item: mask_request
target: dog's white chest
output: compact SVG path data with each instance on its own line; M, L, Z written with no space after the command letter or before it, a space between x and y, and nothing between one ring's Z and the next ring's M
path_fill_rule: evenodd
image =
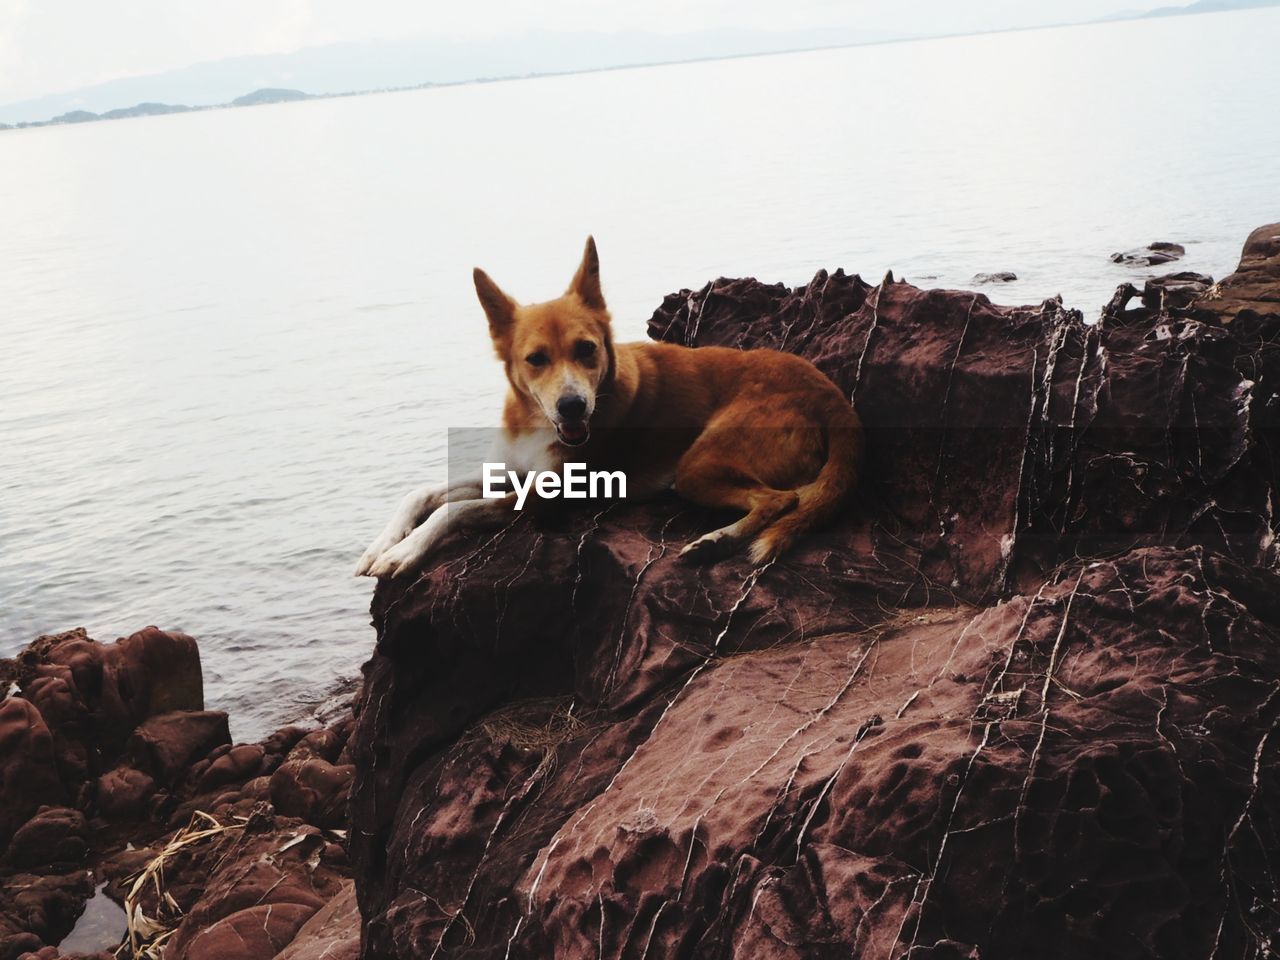
M506 469L522 474L530 472L560 472L565 460L562 446L558 441L553 429L522 432L512 436L503 436L496 439L490 461L506 463Z

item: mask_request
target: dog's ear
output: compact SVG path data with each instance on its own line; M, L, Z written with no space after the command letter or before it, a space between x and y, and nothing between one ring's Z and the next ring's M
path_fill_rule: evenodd
M488 318L491 335L495 342L506 338L513 323L516 304L510 297L506 295L484 271L478 267L473 270L473 278L478 298Z
M578 296L587 307L594 309L603 309L605 305L601 289L599 261L593 236L588 236L585 246L583 257L567 292Z

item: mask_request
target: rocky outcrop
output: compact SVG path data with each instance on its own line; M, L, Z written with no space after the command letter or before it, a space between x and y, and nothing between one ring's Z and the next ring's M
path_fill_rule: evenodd
M1280 287L1275 280L1280 271L1280 224L1272 224L1253 230L1246 242L1241 261L1236 271L1204 296L1200 304L1209 316L1231 319L1241 315L1251 318L1273 314L1280 308Z
M422 957L567 958L1082 957L1264 957L1280 936L1280 580L1273 509L1280 477L1280 225L1252 234L1237 272L1223 280L1177 273L1122 287L1094 326L1059 302L1003 308L982 295L822 272L801 289L730 279L668 296L649 323L652 336L690 345L769 346L809 356L856 404L868 429L867 477L847 515L779 561L757 569L741 557L702 567L679 561L678 548L717 519L676 498L525 516L482 543L459 543L415 581L381 583L373 601L378 640L358 701L318 729L286 726L259 744L232 744L225 715L205 709L194 640L152 628L108 645L77 631L38 639L0 674L0 960L53 960L97 888L127 905L133 924L121 956L162 954L169 960L397 960Z
M381 583L373 604L379 644L369 664L351 752L355 765L350 846L368 960L433 956L504 957L1237 957L1262 956L1279 933L1275 851L1280 849L1280 588L1274 532L1280 279L1268 229L1251 237L1240 272L1181 307L1164 296L1134 309L1116 303L1095 326L1057 301L1010 309L979 295L822 272L800 289L729 279L668 297L649 323L652 336L689 345L770 346L807 356L853 399L868 429L867 477L849 514L767 568L736 557L706 568L680 562L679 548L716 519L676 498L519 520L483 543L459 544L415 581Z
M1123 252L1113 253L1110 258L1112 262L1130 266L1153 266L1171 262L1182 258L1185 254L1185 247L1179 244L1165 241L1156 241L1145 247Z
M330 927L295 949L289 946L313 916L326 907L329 917L349 915L350 887L343 829L352 768L346 749L353 722L349 707L329 726L314 730L288 726L260 744L231 745L226 714L204 710L200 663L194 639L149 628L112 644L99 644L80 630L38 639L13 660L0 661L0 679L11 687L0 708L0 960L54 958L100 885L136 919L121 957L160 947L170 959L268 960L288 946L297 960L317 958L340 941ZM114 951L124 926L103 928L99 947Z

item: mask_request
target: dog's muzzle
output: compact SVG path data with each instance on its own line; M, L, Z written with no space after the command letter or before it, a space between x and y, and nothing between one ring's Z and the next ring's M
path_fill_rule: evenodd
M577 447L586 443L590 436L589 423L585 420L571 422L556 422L555 427L557 436L561 443L570 447Z
M586 398L575 392L567 392L560 397L556 406L557 416L554 421L559 439L565 445L575 447L584 444L589 438L589 405Z

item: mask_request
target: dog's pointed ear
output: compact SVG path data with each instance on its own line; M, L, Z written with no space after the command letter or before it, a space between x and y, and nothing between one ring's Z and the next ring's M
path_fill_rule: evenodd
M593 309L603 309L605 305L601 289L599 261L593 236L588 236L582 260L568 289L568 293L577 295L585 305Z
M516 303L501 290L485 271L477 267L472 273L478 298L487 316L492 338L496 341L503 339L507 336L513 323Z

